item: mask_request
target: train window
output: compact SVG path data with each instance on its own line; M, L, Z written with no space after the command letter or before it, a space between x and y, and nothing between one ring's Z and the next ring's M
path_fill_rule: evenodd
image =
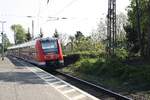
M42 42L42 49L43 49L45 53L57 53L58 52L57 45L57 41L55 40L45 40L40 42Z

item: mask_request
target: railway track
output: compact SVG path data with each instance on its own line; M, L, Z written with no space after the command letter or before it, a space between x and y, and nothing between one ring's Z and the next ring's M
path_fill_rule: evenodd
M98 86L94 84L88 82L72 76L61 72L56 70L51 71L51 70L46 69L44 70L56 76L57 77L58 77L67 82L87 92L102 100L134 100L130 98L126 96L124 96L122 95L107 89L100 86Z

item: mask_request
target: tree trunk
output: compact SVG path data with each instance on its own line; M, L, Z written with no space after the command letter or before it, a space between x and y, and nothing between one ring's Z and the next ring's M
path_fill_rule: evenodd
M149 59L150 57L150 27L148 27L148 54L147 55Z

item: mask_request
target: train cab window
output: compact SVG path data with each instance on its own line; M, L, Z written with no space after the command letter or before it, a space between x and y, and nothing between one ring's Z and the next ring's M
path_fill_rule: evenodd
M58 52L57 45L57 41L55 40L43 40L41 41L42 47L42 48L44 51L44 53L57 53Z

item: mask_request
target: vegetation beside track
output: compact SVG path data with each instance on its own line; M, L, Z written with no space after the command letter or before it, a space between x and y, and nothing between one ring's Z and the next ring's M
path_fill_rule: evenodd
M73 63L68 64L62 71L73 75L77 77L79 77L85 80L90 81L103 86L111 89L115 91L122 92L126 94L138 93L142 91L146 91L148 93L143 93L147 96L149 94L150 94L148 91L150 88L150 68L150 64L139 59L126 60L126 53L123 51L121 51L117 56L110 58L105 57L103 53L99 54L100 56L96 55L98 54L82 53L77 53L70 55L67 56L71 58L72 62Z

